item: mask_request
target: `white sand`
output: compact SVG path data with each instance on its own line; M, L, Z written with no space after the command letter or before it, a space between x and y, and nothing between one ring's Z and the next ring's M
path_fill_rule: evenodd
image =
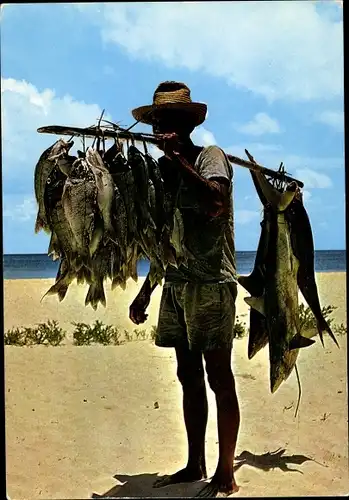
M149 340L105 347L101 346L77 347L68 342L61 347L5 347L5 380L7 491L11 499L56 498L90 498L95 494L118 497L133 496L191 496L202 487L202 483L172 486L161 489L152 489L151 485L157 475L174 472L186 462L186 439L181 407L181 389L176 379L176 364L173 349L156 348ZM347 358L346 337L338 337L340 349L325 335L325 350L318 340L315 345L301 352L298 363L303 393L298 418L293 417L298 395L296 376L292 375L273 396L269 393L268 350L264 349L251 360L247 360L247 339L235 340L233 354L233 364L241 410L241 424L236 455L246 450L257 456L284 447L286 460L274 461L270 471L246 463L235 473L240 490L235 496L320 496L347 495L349 491L348 470ZM53 280L5 280L5 330L14 326L28 326L51 319L57 319L61 325L71 331L71 321L91 322L98 319L121 328L136 328L127 318L129 305L142 284L130 283L126 292L116 291L107 296L107 309L99 308L97 312L84 306L85 287L71 287L66 298L61 304L52 296L39 304L39 300ZM321 305L337 305L336 322L346 322L345 273L317 274ZM216 413L214 395L208 389L209 415L206 443L208 474L214 473L217 457ZM146 328L156 324L161 288L153 296ZM240 287L236 313L248 322L248 309L243 300L245 294ZM284 464L303 473L283 471L278 467ZM297 455L315 459L297 463Z

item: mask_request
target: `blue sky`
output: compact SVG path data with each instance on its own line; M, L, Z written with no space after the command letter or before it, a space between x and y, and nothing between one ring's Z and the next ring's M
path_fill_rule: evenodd
M33 234L37 209L33 186L34 168L40 154L56 140L57 136L37 134L36 128L55 124L86 126L95 124L102 110L106 109L106 116L127 126L133 123L130 109L151 102L153 92L159 82L166 80L184 81L191 89L193 99L207 103L209 112L206 121L193 134L194 142L202 145L217 144L226 151L245 159L246 147L259 163L276 170L282 160L288 173L304 182L304 200L311 222L316 249L345 249L344 109L343 100L343 14L340 2L333 1L289 1L276 2L204 2L57 4L16 4L1 6L1 59L3 218L4 253L46 253L49 241L47 234ZM247 169L234 166L234 193L236 250L256 250L260 234L261 206ZM140 125L135 130L152 132L149 126ZM82 143L76 138L75 148L79 149Z

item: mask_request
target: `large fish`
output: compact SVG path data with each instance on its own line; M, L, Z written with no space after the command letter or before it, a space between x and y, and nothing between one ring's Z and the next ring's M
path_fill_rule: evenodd
M128 226L127 211L124 200L119 189L116 185L114 188L114 200L112 214L112 222L114 230L116 237L118 247L119 246L121 254L125 261L127 253L128 231Z
M293 254L289 229L284 212L292 201L297 191L297 183L291 183L285 192L281 193L270 184L263 174L255 172L255 177L271 209L269 242L265 268L265 277L264 292L262 296L245 298L246 302L266 317L266 322L269 335L270 383L271 393L275 392L283 381L287 379L293 370L299 352L299 348L309 346L315 342L300 335L299 323L297 273L299 265L298 260Z
M132 170L122 152L121 146L116 143L105 153L104 158L115 185L119 191L123 199L127 215L128 236L127 240L129 246L137 237L137 215L135 207L136 191L135 182Z
M297 277L298 286L316 319L318 332L322 343L324 346L323 337L323 332L327 332L339 348L338 343L330 327L322 314L315 277L314 264L314 246L311 227L309 219L301 198L301 196L296 196L285 212L285 217L289 224L291 231L291 241L293 251L299 262L299 267Z
M34 186L36 199L39 207L35 226L35 232L37 233L42 229L46 232L50 232L48 224L44 198L45 196L46 184L53 170L56 166L56 157L62 153L67 153L72 146L74 142L66 142L62 139L60 139L42 153L35 167L34 180Z
M98 152L89 147L86 152L86 162L91 169L95 177L97 192L97 201L99 209L103 219L105 236L110 238L112 241L117 242L116 236L112 222L112 207L114 199L114 185L112 177L102 160Z
M76 241L77 245L80 262L90 268L91 257L89 248L92 241L95 228L96 200L97 198L96 185L94 181L75 178L68 178L65 183L62 198L62 203L65 216L70 226Z
M147 153L145 155L145 160L148 167L149 178L153 186L155 195L155 199L149 201L155 203L155 213L152 212L153 220L156 221L156 228L157 242L161 241L160 240L164 225L166 220L164 208L164 200L165 196L164 187L164 182L161 173L160 167L158 163Z
M239 276L238 281L253 297L258 297L263 295L265 286L265 267L269 243L270 227L270 211L264 207L264 217L261 223L261 234L257 250L253 272L248 276ZM258 351L267 345L269 338L265 316L255 309L251 307L250 312L250 322L248 348L248 358L252 359Z
M156 226L150 214L150 209L148 201L148 190L149 176L147 164L141 152L134 146L130 145L128 152L128 161L131 167L134 178L137 196L135 202L138 215L138 231L148 231L149 228L155 230L156 230Z
M184 225L182 216L180 210L176 207L174 214L174 223L172 233L170 238L170 242L174 248L176 257L175 258L177 267L184 263L187 264L187 256L185 247L184 242Z

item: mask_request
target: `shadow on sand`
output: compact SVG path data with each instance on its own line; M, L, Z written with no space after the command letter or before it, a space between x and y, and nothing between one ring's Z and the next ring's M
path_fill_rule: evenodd
M123 483L115 486L106 492L100 495L95 493L90 497L95 499L102 498L136 497L146 498L147 497L152 497L193 498L205 485L205 481L200 481L193 483L184 483L175 485L171 485L161 488L152 488L155 481L164 476L159 476L155 473L143 473L145 474L133 475L127 475L117 474L113 477L119 482Z
M155 473L146 473L137 475L115 475L114 478L120 483L101 495L95 493L90 497L95 499L102 498L135 497L152 497L193 498L199 493L208 481L204 480L193 483L184 483L175 485L171 485L161 488L153 488L153 484L160 476ZM297 472L303 474L299 468L290 468L291 465L301 465L307 461L312 461L322 466L328 467L304 455L284 455L286 450L281 448L272 452L268 452L260 455L245 451L235 458L234 472L238 471L242 466L246 465L267 471L277 468L284 472Z
M260 455L250 453L247 451L243 451L239 456L235 457L235 462L237 462L234 467L234 472L244 465L247 465L266 471L277 468L284 472L297 472L303 474L303 472L296 468L290 468L289 465L301 465L307 461L312 461L322 466L327 467L326 465L320 463L309 457L302 455L284 455L286 449L280 448L272 452L268 452Z

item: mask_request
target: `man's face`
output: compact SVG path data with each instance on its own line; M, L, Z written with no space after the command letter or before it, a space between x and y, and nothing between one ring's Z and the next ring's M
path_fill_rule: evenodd
M180 110L167 109L165 110L157 110L153 112L153 123L152 125L154 134L176 133L179 137L184 138L189 138L191 133L194 128L191 118L189 114Z

